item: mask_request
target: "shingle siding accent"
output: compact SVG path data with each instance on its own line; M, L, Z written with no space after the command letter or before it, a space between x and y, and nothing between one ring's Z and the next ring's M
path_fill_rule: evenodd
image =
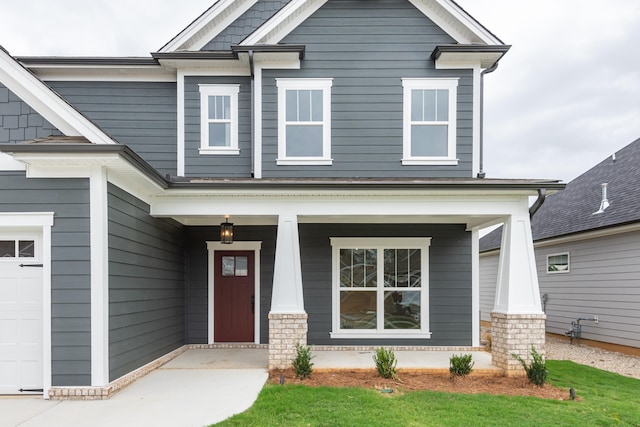
M257 29L270 18L279 10L292 0L260 0L228 27L222 31L201 50L214 51L229 50L232 45L238 44Z
M109 257L109 354L110 382L183 345L185 332L184 322L184 275L183 230L181 225L172 220L154 218L149 215L149 206L116 186L108 184Z
M26 179L24 172L0 172L0 212L54 212L54 226L52 227L51 270L52 386L83 386L91 384L90 347L91 343L90 280L89 179Z
M0 144L13 144L42 137L62 135L54 126L47 121L39 114L7 88L0 84Z
M429 58L436 45L456 42L452 38L408 2L393 0L367 1L330 1L284 38L283 43L305 45L306 49L300 70L263 70L263 177L276 177L467 177L472 177L473 89L472 70L436 70L433 62ZM332 166L277 166L278 147L277 134L277 97L276 78L333 78L332 95L332 139L331 154L333 161ZM448 77L459 77L457 105L457 166L402 166L403 148L403 95L402 78Z
M162 174L176 175L177 165L177 107L176 84L169 82L68 82L56 81L47 83L59 93L84 115L94 122L119 143L128 145Z

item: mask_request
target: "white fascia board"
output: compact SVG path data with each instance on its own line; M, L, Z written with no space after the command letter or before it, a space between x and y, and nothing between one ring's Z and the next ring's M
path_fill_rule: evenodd
M66 101L53 91L40 80L23 67L5 51L0 48L0 82L67 136L83 136L93 143L100 144L115 144L116 142L76 110Z
M184 50L194 51L199 50L237 19L256 3L259 0L219 0L173 39L159 50L160 53L174 52Z
M26 165L23 163L16 160L11 156L5 153L0 153L0 171L22 171L26 170Z
M274 44L279 43L282 39L327 2L327 0L292 0L259 28L253 33L240 43L240 45L248 46L262 44Z
M52 81L97 82L172 82L176 82L176 72L159 66L151 67L75 67L67 66L63 67L53 66L30 66L29 69L39 78L43 81Z

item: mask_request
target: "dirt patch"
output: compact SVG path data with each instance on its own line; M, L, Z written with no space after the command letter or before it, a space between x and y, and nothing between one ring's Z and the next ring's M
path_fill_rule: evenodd
M362 370L314 371L311 376L303 380L296 379L294 369L289 369L284 371L274 370L270 372L269 383L279 384L283 373L286 384L301 384L309 386L360 387L378 390L386 392L391 389L394 393L405 391L426 390L454 393L530 396L548 399L563 400L570 399L568 390L560 389L547 384L542 387L535 386L528 381L526 377L517 377L474 375L463 377L453 377L448 374L436 373L404 372L398 371L399 380L386 380L380 377L375 370Z

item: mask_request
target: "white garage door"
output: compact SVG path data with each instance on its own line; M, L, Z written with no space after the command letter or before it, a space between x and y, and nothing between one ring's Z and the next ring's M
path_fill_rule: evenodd
M43 269L41 263L41 239L36 233L0 232L0 394L25 394L24 390L35 391L43 388L43 377L42 289Z

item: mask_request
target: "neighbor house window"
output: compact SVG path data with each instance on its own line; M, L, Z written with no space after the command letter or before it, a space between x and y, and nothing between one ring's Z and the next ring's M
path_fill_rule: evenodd
M239 85L200 85L201 109L201 139L200 154L239 154L238 141L238 103Z
M553 254L547 256L547 273L568 273L570 270L570 262L569 253L562 253L560 254Z
M304 164L327 165L332 164L331 153L331 93L332 79L277 79L278 93L278 154L277 165L297 165Z
M456 131L457 79L415 79L403 78L404 100L403 157L402 161L404 165L457 165L456 150Z
M430 244L430 238L331 238L333 256L333 321L331 338L429 338L428 311L428 252Z

